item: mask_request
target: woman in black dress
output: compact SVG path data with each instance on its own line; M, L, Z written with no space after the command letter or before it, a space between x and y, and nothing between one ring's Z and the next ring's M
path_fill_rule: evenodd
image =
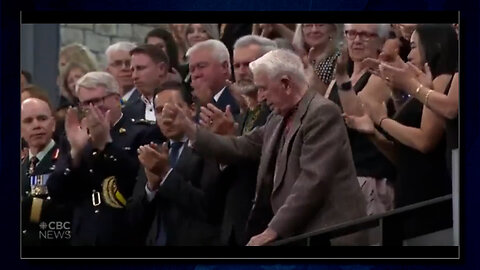
M444 122L442 118L415 98L411 97L392 118L387 117L386 108L382 105L365 103L368 114L359 117L351 115L346 116L347 125L360 131L369 134L374 143L384 152L388 152L390 157L395 162L397 169L397 178L395 182L396 208L451 193L451 181L445 165L445 145ZM419 25L411 37L411 51L408 58L409 62L421 69L427 64L431 70L433 81L432 88L439 93L444 93L450 88L457 65L457 53L455 32L451 26L445 25ZM388 83L391 79L387 75L382 78ZM381 131L386 133L385 137ZM374 123L378 128L374 128Z

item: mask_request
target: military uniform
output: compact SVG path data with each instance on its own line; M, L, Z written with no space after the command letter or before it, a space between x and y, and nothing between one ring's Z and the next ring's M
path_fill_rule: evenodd
M72 245L134 245L137 238L134 233L129 227L124 208L127 199L131 196L139 166L137 151L139 146L148 143L149 139L147 136L149 125L123 116L110 131L113 142L107 144L103 151L98 151L89 143L81 154L81 159L79 167L73 168L68 141L65 139L60 152L59 160L55 169L48 182L48 188L52 197L60 200L73 202L74 206L74 213L72 223Z
M31 160L27 155L22 159L21 168L22 193L21 197L22 207L22 244L25 246L37 246L68 245L72 233L68 230L70 222L72 211L71 207L67 204L52 200L46 188L46 184L55 167L59 152L58 146L52 140L53 146L36 166L31 168ZM62 227L54 232L43 226L52 222L63 224Z

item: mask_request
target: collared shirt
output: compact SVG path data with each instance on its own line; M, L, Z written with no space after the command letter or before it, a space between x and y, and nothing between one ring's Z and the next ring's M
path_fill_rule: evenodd
M31 150L29 150L29 160L34 156L36 156L38 158L38 162L39 164L42 160L50 150L54 147L55 143L55 142L52 138L49 143L47 145L43 150L39 152L35 155L32 154Z
M119 116L118 120L116 120L112 126L113 127L122 119L123 115L123 113L121 113L120 118Z
M215 102L218 102L219 99L222 94L226 88L226 86L222 88L218 93L214 95L213 100L214 98Z
M146 107L145 108L145 120L155 122L156 120L155 112L154 109L153 98L151 99L147 99L142 93L141 98L141 100L145 103Z
M131 96L136 89L135 87L131 89L131 90L124 94L122 98L125 102L128 101Z
M158 190L151 191L148 187L148 184L145 185L146 196L148 201L151 202L154 198L158 191ZM184 143L183 144L179 150L178 157L179 159L187 142L188 141L187 137L185 137L179 141ZM162 180L160 184L160 186L163 185L163 184L170 174L172 172L173 168L170 168L170 169ZM170 140L170 143L174 143L176 141ZM169 149L169 155L170 153L171 149L170 151Z

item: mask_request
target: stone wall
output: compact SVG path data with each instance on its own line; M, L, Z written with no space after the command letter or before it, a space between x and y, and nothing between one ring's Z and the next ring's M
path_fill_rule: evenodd
M75 42L80 43L85 45L96 55L100 68L105 68L106 64L106 59L104 53L108 46L119 41L131 41L139 44L143 43L144 38L148 32L156 27L166 28L167 24L60 24L60 31L61 47Z

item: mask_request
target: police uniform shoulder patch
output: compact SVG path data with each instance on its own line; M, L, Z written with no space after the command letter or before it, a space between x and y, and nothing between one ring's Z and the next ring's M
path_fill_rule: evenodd
M107 204L108 205L114 208L124 208L126 204L126 201L123 195L121 194L116 185L116 180L115 176L111 176L106 178L105 178L102 184L102 196Z

